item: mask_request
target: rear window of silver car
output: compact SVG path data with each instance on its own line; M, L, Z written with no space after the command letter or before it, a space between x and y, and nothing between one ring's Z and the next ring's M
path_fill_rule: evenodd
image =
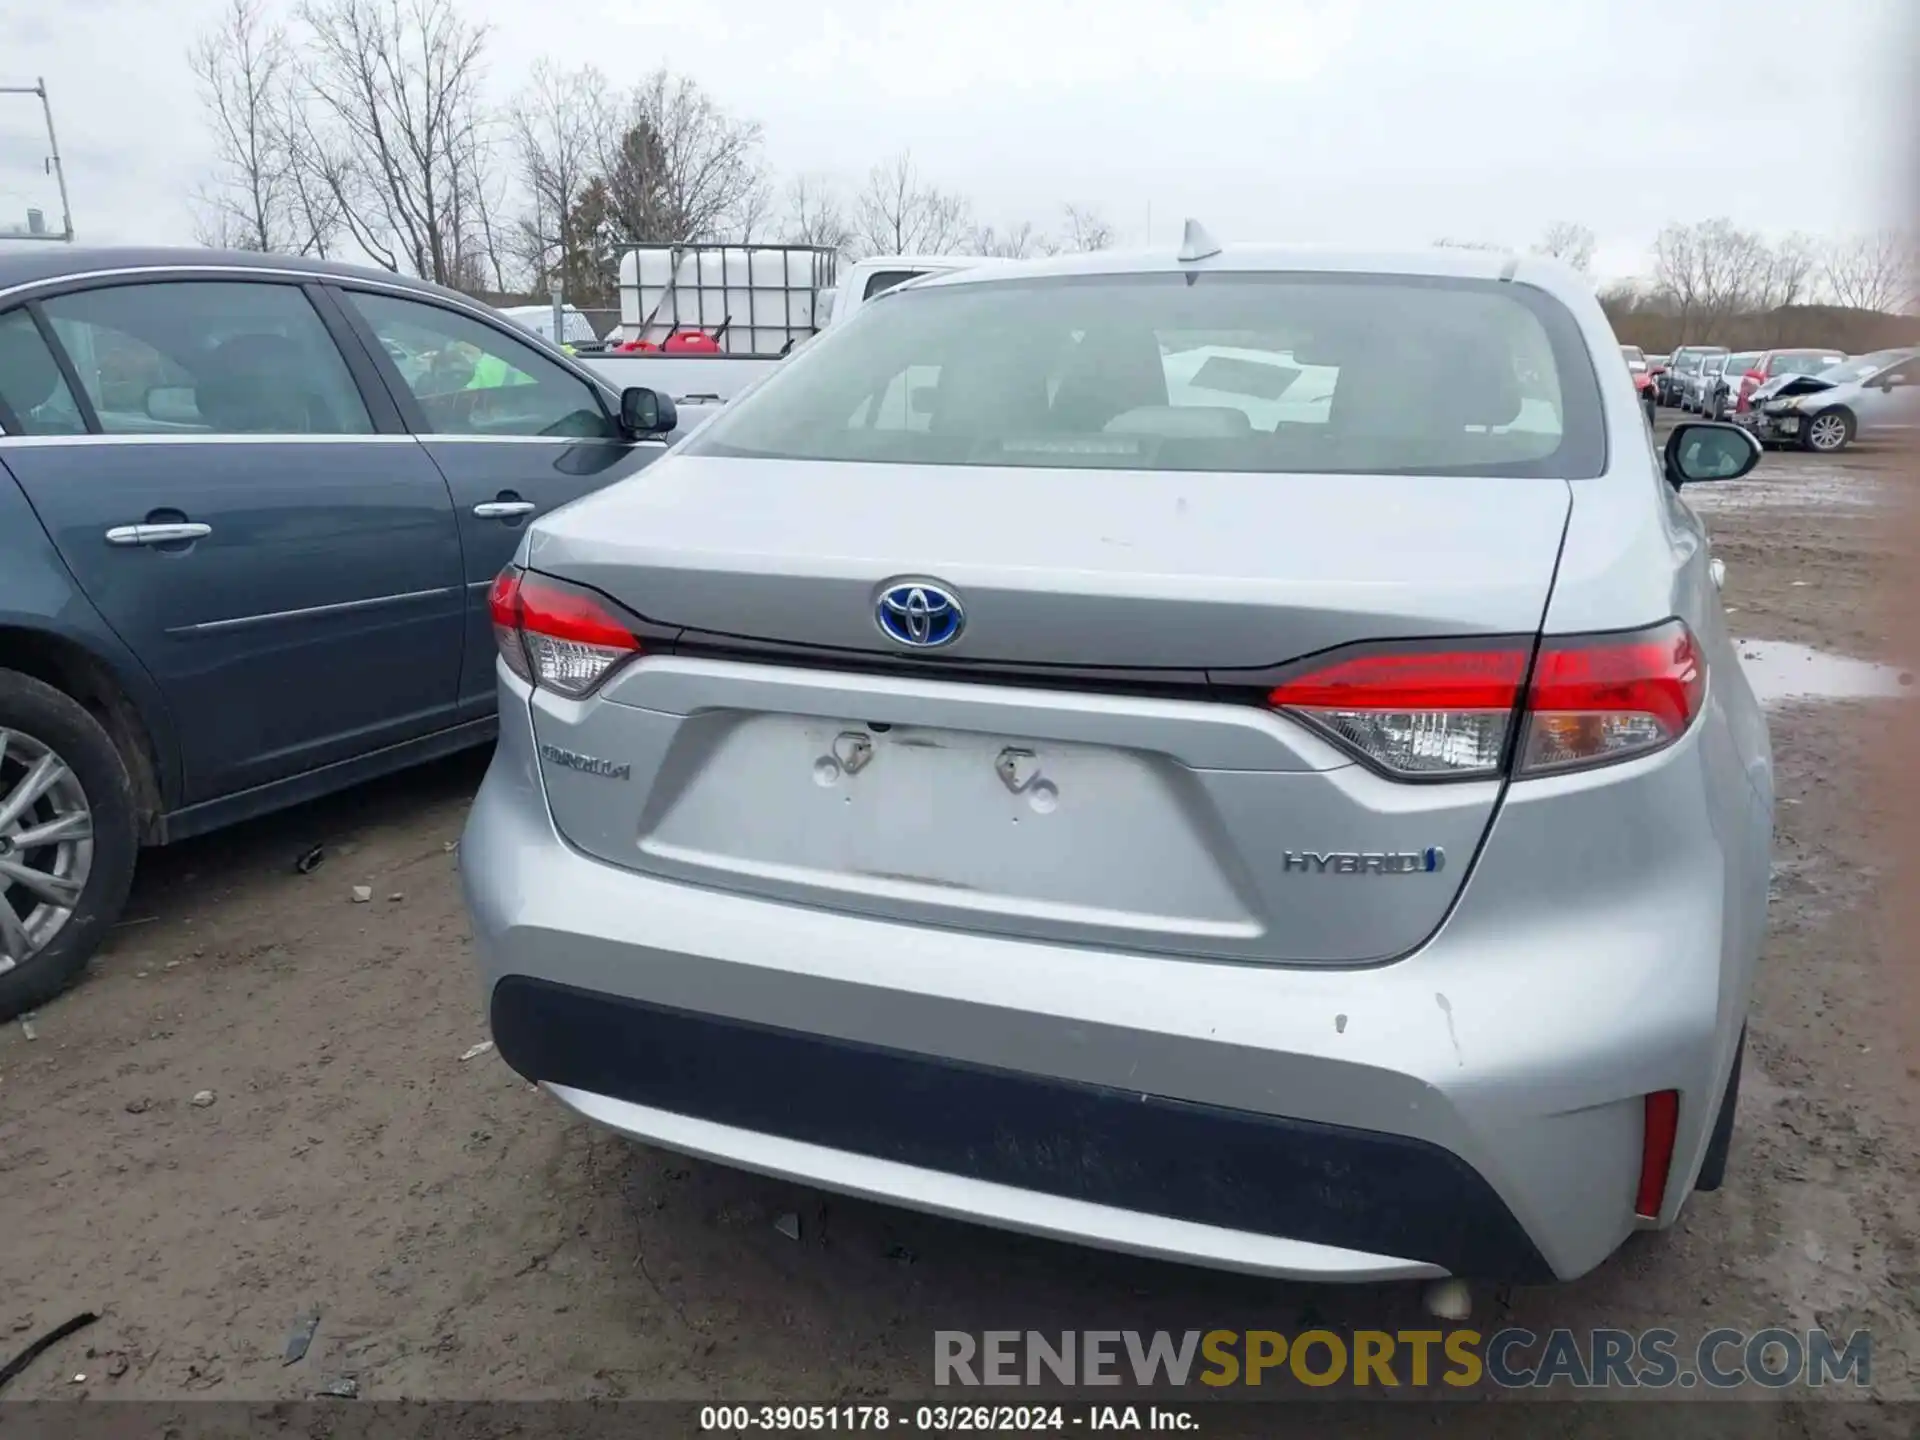
M720 415L685 446L688 454L839 462L1299 473L1475 474L1586 478L1604 471L1605 444L1595 369L1571 314L1543 291L1512 283L1417 276L1157 273L1016 279L906 289L886 296Z

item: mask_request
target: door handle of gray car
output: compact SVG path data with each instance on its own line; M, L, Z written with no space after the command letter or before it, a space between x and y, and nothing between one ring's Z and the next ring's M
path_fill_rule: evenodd
M532 513L537 508L536 503L522 500L508 501L501 500L476 504L472 513L478 518L514 518Z
M148 523L113 527L106 532L105 538L110 545L123 547L146 546L196 541L207 537L212 533L210 525L194 522Z

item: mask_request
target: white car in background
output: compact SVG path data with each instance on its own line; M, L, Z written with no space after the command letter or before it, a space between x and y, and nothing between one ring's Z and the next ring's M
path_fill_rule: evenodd
M568 349L596 347L601 343L600 337L584 313L570 304L562 306L562 332L557 338L554 332L553 305L504 306L498 313L516 324Z

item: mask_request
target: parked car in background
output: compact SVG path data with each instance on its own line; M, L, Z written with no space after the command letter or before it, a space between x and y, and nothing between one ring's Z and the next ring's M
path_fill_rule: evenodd
M1695 374L1704 358L1709 355L1726 355L1726 346L1684 346L1674 351L1667 371L1660 378L1661 386L1659 397L1661 405L1680 406L1683 402L1689 378Z
M1637 395L1646 409L1650 421L1654 418L1655 402L1653 390L1653 378L1647 358L1638 347L1622 346L1621 353L1633 378Z
M1699 364L1690 369L1685 380L1681 402L1683 410L1704 415L1712 387L1718 383L1724 365L1731 357L1726 354L1710 354L1702 357Z
M1760 351L1739 376L1733 398L1735 411L1742 412L1748 409L1753 392L1761 385L1784 376L1817 374L1845 362L1847 357L1844 351L1828 348L1795 348Z
M604 343L587 316L572 304L562 306L563 335L558 340L564 350L574 354L589 353L604 348ZM500 314L551 342L555 340L552 304L503 307L499 309Z
M495 732L494 640L487 592L534 520L657 459L674 427L674 409L643 390L621 395L534 335L453 291L343 264L207 251L56 247L0 254L0 1016L38 1005L76 977L123 905L139 847L178 840L486 740Z
M1904 348L1851 359L1812 376L1786 375L1757 390L1752 403L1753 429L1764 444L1795 443L1819 453L1835 453L1860 440L1910 438L1920 431L1920 351Z
M1742 374L1758 357L1759 352L1736 352L1725 357L1709 379L1703 382L1705 393L1702 412L1715 421L1726 419L1735 407L1735 394ZM1712 370L1712 361L1706 369Z
M459 867L497 1054L572 1110L632 1138L814 1185L1138 1254L1326 1282L1448 1275L1536 1282L1579 1275L1722 1179L1736 1105L1744 1016L1766 919L1773 784L1765 721L1728 635L1705 529L1666 487L1745 474L1761 450L1735 427L1683 423L1656 457L1593 287L1558 262L1460 251L1364 258L1191 242L1181 255L1076 255L919 280L819 340L680 444L655 472L536 523L497 588L502 740L466 825Z

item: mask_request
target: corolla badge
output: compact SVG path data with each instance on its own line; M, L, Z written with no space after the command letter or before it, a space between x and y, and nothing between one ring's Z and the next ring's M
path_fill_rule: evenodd
M541 743L538 748L541 757L551 763L585 774L613 780L629 780L631 775L631 766L627 763L616 763L601 758L579 753L546 743Z
M912 648L936 648L950 644L959 637L965 627L965 614L959 598L948 588L936 582L915 579L890 582L881 589L876 603L876 617L879 628L890 639Z
M1282 851L1283 873L1375 874L1383 875L1435 873L1445 868L1445 852L1438 846L1415 852L1338 852Z

